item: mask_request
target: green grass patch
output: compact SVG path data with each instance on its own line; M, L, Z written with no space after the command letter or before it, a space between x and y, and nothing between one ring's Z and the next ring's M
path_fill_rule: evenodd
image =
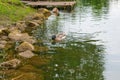
M11 22L16 21L17 21L22 19L26 16L35 12L35 10L34 9L27 6L26 6L19 1L21 0L0 0L0 21L11 21L9 22L13 21Z

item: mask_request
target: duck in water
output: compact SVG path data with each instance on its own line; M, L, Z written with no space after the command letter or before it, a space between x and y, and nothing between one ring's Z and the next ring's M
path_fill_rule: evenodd
M66 36L65 33L59 33L61 34L53 35L52 36L52 41L53 39L52 43L54 44L54 43L62 41L64 39L65 39Z

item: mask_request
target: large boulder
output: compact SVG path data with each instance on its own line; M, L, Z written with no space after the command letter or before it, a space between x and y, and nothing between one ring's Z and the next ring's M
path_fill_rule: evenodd
M28 50L20 53L19 52L19 56L20 56L24 58L30 58L34 56L35 55L32 51Z
M16 68L20 65L21 61L18 59L13 59L8 61L7 61L0 64L0 67L3 68L8 69L12 69Z
M28 73L22 73L22 74L11 79L12 80L44 80L43 76L32 72Z
M28 50L33 51L34 50L34 46L30 43L28 42L24 42L20 44L17 48L17 50L21 52L24 51Z

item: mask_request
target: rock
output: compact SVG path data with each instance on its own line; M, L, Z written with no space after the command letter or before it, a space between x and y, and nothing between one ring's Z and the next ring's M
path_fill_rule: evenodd
M48 10L44 8L40 8L39 10L38 8L38 13L41 13L45 15L45 17L49 17L51 14L52 13Z
M34 54L30 51L29 50L19 53L19 55L25 58L30 58L34 56Z
M14 59L7 61L0 64L0 67L9 69L13 69L18 67L20 65L21 61L17 59Z
M3 58L4 55L2 54L0 54L0 58Z
M22 73L22 74L11 79L12 80L44 80L43 76L32 72L28 73Z
M7 40L8 38L8 36L1 36L2 41L3 40Z
M28 42L24 42L17 47L18 51L24 51L28 50L33 51L34 50L34 46L30 43Z
M44 14L40 13L36 13L35 15L34 13L33 20L39 20L44 21L45 19L45 18Z
M27 64L29 65L24 65L24 66L19 68L20 71L27 72L35 72L39 74L43 73L43 71L37 68L32 65Z
M43 24L43 21L39 20L34 20L32 21L40 25Z
M32 28L39 26L39 24L33 21L28 21L27 24L28 27L34 27Z
M6 48L5 47L5 46L7 43L7 41L0 41L0 49Z
M33 37L28 35L28 33L23 33L16 31L12 31L14 32L9 33L8 37L12 40L15 41L25 41L31 43L35 43L36 41Z
M48 51L48 47L39 46L35 46L35 50L33 51L38 52L47 52Z
M6 44L8 42L6 41L0 41L0 44Z
M17 31L17 32L21 32L22 31L18 30L17 26L16 28L15 25L11 25L8 29L9 33ZM14 27L13 28L13 26L14 26Z
M3 27L1 28L0 29L0 33L1 33L5 30L6 30L8 29Z
M8 33L8 28L4 27L6 28L2 27L4 28L0 28L0 35L7 35Z
M44 80L43 72L39 67L39 69L35 67L33 66L35 65L31 65L27 64L29 65L25 65L18 67L20 68L14 69L4 70L0 70L0 74L3 75L3 74L7 77L2 76L4 77L1 79L0 80L7 79L8 80Z
M30 65L34 65L36 67L40 67L44 65L48 64L48 63L50 59L46 59L45 57L35 56L34 55L31 59L30 57L28 61Z
M56 7L54 8L53 8L52 12L57 16L59 16L59 11Z
M20 22L16 23L16 26L19 30L24 31L27 26L26 25L24 21L22 22Z
M8 37L13 40L16 41L20 41L22 37L22 35L20 31L18 30L14 30L13 32L9 33Z
M32 44L36 42L36 39L33 37L28 35L30 34L27 33L22 33L21 40L22 41L28 42Z
M5 45L1 44L0 45L0 49L4 49L5 47Z

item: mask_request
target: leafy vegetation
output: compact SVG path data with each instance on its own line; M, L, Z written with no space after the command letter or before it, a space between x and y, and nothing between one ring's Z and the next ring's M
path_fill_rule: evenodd
M31 8L26 6L19 1L21 0L0 0L0 24L5 22L6 21L10 22L13 21L17 21L23 19L23 17L25 17L27 15L35 12L35 10Z

